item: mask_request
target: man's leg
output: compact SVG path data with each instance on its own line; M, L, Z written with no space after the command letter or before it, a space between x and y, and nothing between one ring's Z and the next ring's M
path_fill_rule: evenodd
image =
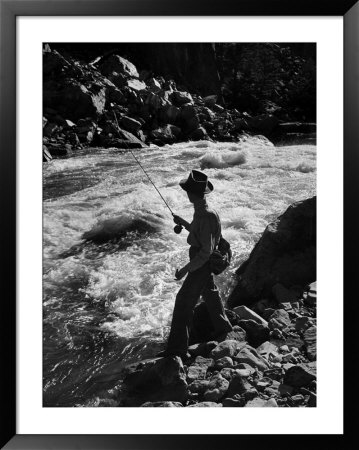
M209 280L206 284L203 290L202 295L203 299L207 305L211 320L213 324L215 330L214 332L215 336L228 332L232 330L232 326L229 321L225 313L223 305L220 297L219 292L214 282L213 276L211 273Z
M201 268L187 275L176 297L170 332L167 345L166 353L171 354L186 354L188 348L189 328L193 313L193 310L202 292L208 281L209 273L208 269L205 267L201 267Z

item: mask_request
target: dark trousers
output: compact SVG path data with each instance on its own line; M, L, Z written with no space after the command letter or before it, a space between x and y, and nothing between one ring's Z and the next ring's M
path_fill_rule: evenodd
M201 295L207 306L214 329L215 336L232 330L232 327L225 313L220 296L209 267L208 262L195 271L188 273L176 297L171 326L171 330L168 338L167 349L168 353L179 354L186 354L188 347L189 330L194 308L198 300Z

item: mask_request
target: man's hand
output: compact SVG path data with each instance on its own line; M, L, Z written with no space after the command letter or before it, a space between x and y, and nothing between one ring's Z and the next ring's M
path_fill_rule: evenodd
M173 215L174 224L175 222L178 225L185 226L185 225L187 222L179 216L177 215Z
M177 269L175 273L175 278L178 280L182 279L186 274L187 273L187 269L183 268L179 269Z

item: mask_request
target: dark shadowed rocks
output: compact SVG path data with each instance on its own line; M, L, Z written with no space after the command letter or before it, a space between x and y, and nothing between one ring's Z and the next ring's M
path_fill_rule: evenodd
M128 367L125 374L124 382L128 390L128 402L133 406L140 405L148 401L166 401L185 402L188 396L188 390L184 368L180 357L168 357L158 359L146 360Z
M312 381L316 379L316 367L315 363L309 363L307 364L301 364L295 365L289 368L286 372L284 378L284 383L290 386L297 387L304 387L309 385Z
M305 285L316 279L316 196L306 200L295 203L288 208L278 219L267 226L262 236L254 248L248 260L237 270L238 282L228 300L228 306L233 307L240 304L249 305L261 299L272 296L272 287L279 282L289 288L294 285Z

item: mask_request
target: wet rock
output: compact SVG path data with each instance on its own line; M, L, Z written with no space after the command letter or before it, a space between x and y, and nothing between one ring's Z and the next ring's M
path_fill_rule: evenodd
M122 84L135 91L144 91L146 88L146 84L138 79L132 78L127 80Z
M271 330L278 329L282 330L282 329L287 327L292 324L291 323L291 322L288 312L283 309L279 309L274 311L274 312L270 317L268 323L268 325Z
M292 367L286 371L284 378L284 383L291 386L296 387L303 387L309 385L311 381L316 380L316 370L315 365L308 364L302 363L304 364L299 364Z
M268 362L261 356L257 353L255 349L247 345L243 348L235 355L235 359L237 362L241 362L246 363L253 367L255 367L262 371L267 369L269 366Z
M240 320L239 325L245 330L248 342L252 346L257 347L262 343L269 339L270 330L269 330L268 326L258 322L254 320Z
M158 402L147 402L141 405L141 407L183 407L183 405L182 404L178 402L164 401L160 401Z
M201 402L190 405L187 407L222 407L222 404L217 403L212 401L204 401L206 402Z
M238 315L240 319L248 320L250 319L256 321L256 322L265 326L268 326L268 322L255 312L249 308L243 305L234 308L233 311Z
M244 262L236 272L240 277L228 300L228 305L233 308L238 305L248 305L254 302L272 295L272 287L279 282L285 286L304 285L316 278L316 196L293 204L280 216L273 222L268 225L261 238L252 251L248 260Z
M217 345L211 352L211 354L210 354L213 359L217 360L226 356L231 357L235 356L238 352L245 344L239 342L234 340L225 340Z
M177 127L169 124L162 127L160 127L151 131L151 135L152 137L161 141L164 143L171 143L175 142L176 138L179 134L181 130Z
M315 326L308 328L304 333L304 339L306 347L307 356L310 361L314 361L316 358L316 342L317 330Z
M103 138L103 146L107 148L112 147L127 149L130 148L145 148L148 146L139 139L131 133L121 128L116 129L117 137L107 137Z
M123 116L120 120L119 123L124 129L132 133L136 133L140 129L142 125L139 121L127 116Z
M223 396L227 391L229 384L229 382L219 374L212 377L209 382L208 388L204 394L204 400L207 401L212 401L216 402L222 398Z
M202 127L198 127L198 128L191 132L188 137L189 137L190 140L196 141L200 140L204 140L208 139L207 131Z
M72 153L71 146L66 146L65 144L59 143L49 143L47 147L47 148L50 153L52 157L68 157L72 155Z

